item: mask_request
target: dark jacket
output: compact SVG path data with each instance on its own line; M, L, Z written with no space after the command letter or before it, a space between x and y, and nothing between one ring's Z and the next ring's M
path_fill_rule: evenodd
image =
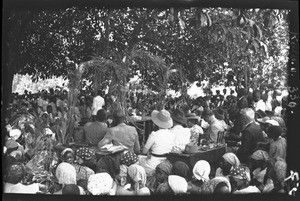
M242 135L241 144L240 148L237 151L237 156L240 160L243 163L247 162L249 156L251 156L255 150L256 147L258 142L265 142L262 131L260 125L259 125L254 122L253 122L248 125L241 131Z

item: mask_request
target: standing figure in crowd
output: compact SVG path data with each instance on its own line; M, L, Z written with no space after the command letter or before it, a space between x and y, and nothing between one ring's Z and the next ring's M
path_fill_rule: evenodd
M241 111L242 116L243 114L244 124L243 129L241 132L241 145L236 154L242 163L244 163L248 161L248 157L252 155L255 150L257 146L258 142L265 142L261 128L259 124L255 122L255 113L253 109L249 108L246 108Z
M105 104L104 98L102 96L102 91L100 90L97 91L97 96L93 98L92 109L92 116L95 118L97 114L98 110L102 109Z
M248 108L249 104L248 105L247 94L248 94L246 89L244 88L242 88L238 90L238 95L237 106L236 110L237 108L238 112L242 109L247 108Z
M263 111L264 113L266 109L266 105L264 101L261 96L262 96L261 92L258 90L257 90L253 92L253 108L255 112L259 110Z
M287 142L285 138L281 137L282 131L281 127L279 126L270 126L268 129L268 135L272 140L273 138L273 142L270 143L269 154L269 155L271 158L275 158L279 157L285 160L286 158L286 156Z

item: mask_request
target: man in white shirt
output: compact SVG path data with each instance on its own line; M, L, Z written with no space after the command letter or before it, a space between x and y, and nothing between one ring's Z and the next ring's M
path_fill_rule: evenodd
M179 109L176 109L172 114L171 116L173 120L173 126L170 130L174 135L174 141L173 150L176 151L184 151L186 146L190 141L190 137L191 135L190 130L189 128L185 128L182 126L186 126L187 122L187 120L185 116L183 111Z
M94 118L97 114L98 110L102 109L102 108L105 104L104 98L102 96L102 91L100 90L98 90L97 95L98 96L94 97L92 105L92 115Z

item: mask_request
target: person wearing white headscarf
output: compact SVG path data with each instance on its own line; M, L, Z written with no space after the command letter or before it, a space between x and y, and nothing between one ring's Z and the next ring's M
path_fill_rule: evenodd
M112 178L108 173L104 172L100 173L99 173L91 175L88 180L87 188L89 192L93 195L115 195L116 187L116 185Z
M209 181L209 176L211 169L210 165L207 161L203 160L200 160L194 165L193 170L193 176L192 181L188 182L188 192L193 194L196 193L200 193L199 190L202 185L206 182Z
M119 187L116 194L119 195L150 195L150 191L149 188L146 187L147 176L145 170L142 166L135 164L133 164L128 167L127 175L128 173L128 184L127 184L123 187Z
M76 184L76 171L74 167L70 164L65 162L62 162L57 166L55 174L58 181L58 183L62 185L62 188L58 191L53 194L62 194L62 189L65 185L72 184Z
M235 154L230 152L231 153L225 153L222 157L223 161L222 159L219 169L218 167L216 171L215 177L221 176L225 176L225 177L229 175L230 171L232 168L240 166L240 162L238 158Z
M182 177L177 175L170 175L168 178L168 183L170 187L174 193L176 195L180 194L184 194L187 193L188 184L185 178Z
M193 173L194 177L198 180L207 181L209 180L209 176L211 169L210 165L207 161L203 160L198 161L194 166L193 171Z

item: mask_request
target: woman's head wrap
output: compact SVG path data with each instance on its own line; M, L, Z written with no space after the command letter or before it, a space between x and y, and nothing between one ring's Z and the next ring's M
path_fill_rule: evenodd
M181 161L176 161L173 166L173 174L176 175L180 176L186 179L188 179L190 175L190 171L189 166L185 163Z
M127 152L122 155L120 160L121 164L123 164L129 167L131 165L139 161L138 156L134 153L130 151Z
M95 152L86 147L83 147L79 148L76 152L76 156L77 156L83 160L87 161L91 159L92 159L92 158L95 154Z
M166 173L168 175L170 175L172 171L172 167L173 167L171 163L169 163L171 162L167 160L165 161L164 161L157 165L156 169L159 169Z
M23 164L19 162L15 162L11 164L7 167L6 176L6 182L10 183L15 184L19 183L24 177L26 173L25 168Z
M230 172L230 176L234 178L239 179L245 180L249 182L250 182L251 179L249 174L248 173L245 168L240 167L237 167L233 168Z
M134 182L138 182L143 185L145 185L147 180L147 178L145 170L142 166L135 164L128 166L128 174Z
M193 171L193 173L194 177L198 180L206 181L209 180L209 176L211 169L210 165L207 161L203 160L198 161L194 166Z
M202 190L201 191L202 193L206 193L210 194L214 193L215 190L218 184L222 182L226 184L229 190L230 193L231 191L231 185L229 181L226 177L216 177L203 184L203 187L201 187Z
M59 164L56 169L56 178L58 179L58 183L61 184L76 184L76 170L71 164L64 162L63 162Z
M186 179L177 175L170 175L168 178L168 183L170 187L176 195L177 194L183 194L187 192L188 185Z
M109 193L113 186L113 180L111 176L107 173L105 172L101 172L103 173L98 173L90 176L88 180L87 188L89 192L93 195L105 195Z
M66 152L72 152L70 153L74 154L76 153L70 148L65 148L61 153L61 157L63 157Z
M251 156L252 159L257 160L261 160L265 161L269 160L269 155L266 151L260 150L258 150L254 152Z
M114 179L116 175L120 173L120 164L110 156L108 155L101 157L100 159L97 163L97 173L104 172L106 172Z
M225 153L222 157L229 163L234 167L236 167L240 166L240 161L237 156L233 153Z

